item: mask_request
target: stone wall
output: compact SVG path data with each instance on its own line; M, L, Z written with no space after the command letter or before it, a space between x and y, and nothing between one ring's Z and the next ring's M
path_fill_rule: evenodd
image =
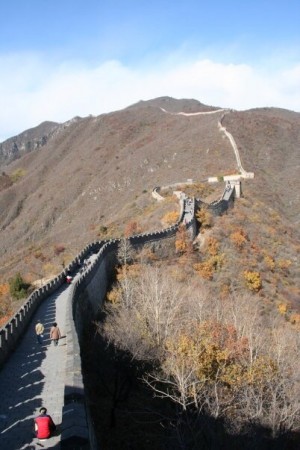
M78 279L73 282L68 304L71 305L66 318L69 325L68 333L67 378L65 389L65 395L62 428L62 449L72 448L77 449L82 448L74 446L78 440L82 446L88 441L91 449L98 450L99 446L96 439L91 415L88 407L84 401L85 395L81 369L80 349L83 345L85 329L94 318L102 307L106 294L108 285L114 272L117 261L117 252L121 239L102 241L94 244L94 251L99 248L96 258L84 273ZM179 221L174 225L164 230L132 236L128 239L133 247L138 248L148 243L158 241L175 235L184 215L184 203L182 203ZM68 424L68 413L72 407L72 423Z
M198 199L195 200L196 207L197 209L202 208L206 208L215 216L219 216L223 214L231 207L233 207L234 200L235 194L235 189L233 185L229 190L227 185L224 191L220 200L208 204Z
M0 330L0 368L13 350L16 348L17 344L30 322L33 315L43 300L57 290L65 281L65 272L63 272L44 286L34 291L28 298L18 311Z
M77 450L90 448L85 446L89 441L93 443L93 435L88 433L88 429L86 417L86 413L84 401L78 402L78 398L85 399L82 395L83 391L79 342L75 328L72 311L72 302L74 295L74 287L71 286L66 322L67 350L66 380L64 397L63 418L61 428L61 448L65 450ZM17 346L19 341L28 327L33 315L43 300L47 298L57 290L65 281L68 271L73 272L78 268L78 261L88 257L90 254L99 250L101 243L97 242L86 246L64 271L44 286L34 291L26 300L19 310L0 330L0 368Z
M3 364L14 348L30 322L32 316L42 301L55 291L65 282L65 278L68 271L75 273L78 269L78 263L93 254L96 255L91 265L77 278L73 282L70 289L66 322L67 350L66 374L61 441L61 449L66 450L92 449L99 450L90 413L85 403L85 394L82 375L80 354L84 339L84 330L102 307L115 265L117 261L117 251L121 238L107 241L98 241L85 247L62 273L43 287L33 292L20 309L6 325L0 329L0 364ZM183 223L194 237L198 227L194 212L204 202L182 198L180 202L180 216L177 223L163 230L133 236L128 239L136 249L148 243L159 241L176 235L179 224ZM227 210L231 201L222 200L211 205L206 205L216 214L220 214Z

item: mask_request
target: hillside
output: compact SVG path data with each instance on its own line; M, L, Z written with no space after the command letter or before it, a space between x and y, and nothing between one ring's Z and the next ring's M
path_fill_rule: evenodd
M55 132L59 126L59 124L52 122L43 122L38 126L31 129L25 131L17 136L8 139L4 142L0 144L0 164L6 164L14 160L19 158L26 153L30 152L33 150L38 149L47 143L47 142Z
M217 107L206 106L195 100L178 100L165 97L140 102L125 109L96 117L76 118L64 124L47 123L8 140L18 143L18 147L27 150L9 163L9 158L1 165L0 190L0 276L3 283L18 270L30 281L59 272L64 264L71 260L85 244L95 240L123 234L126 224L135 221L143 231L166 227L161 220L166 213L178 207L175 198L159 204L151 197L152 188L191 179L196 183L205 182L209 176L220 176L237 172L236 159L229 140L219 131L218 124L223 112L198 115L194 113L218 111ZM300 114L274 108L244 111L227 111L222 123L236 140L245 170L254 172L256 178L243 182L244 198L236 201L235 208L218 222L218 238L226 248L230 248L230 230L241 226L247 235L249 244L241 254L232 248L229 254L237 265L243 259L243 266L258 264L266 271L264 295L276 296L277 302L292 302L294 308L300 305L297 283L299 256L300 181L298 176L300 155ZM284 280L280 278L281 271L271 271L263 264L264 254L259 254L254 263L253 248L263 248L273 260L290 260L290 265ZM218 198L224 186L220 183L209 188L204 196L211 201ZM213 282L218 283L234 274L233 266L228 264L226 273L214 277ZM26 146L30 132L30 142L43 141L43 145ZM1 144L3 149L8 147L7 141ZM184 115L178 112L195 115Z

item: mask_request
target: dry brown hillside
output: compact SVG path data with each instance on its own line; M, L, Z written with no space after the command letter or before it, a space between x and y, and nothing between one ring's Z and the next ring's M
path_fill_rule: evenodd
M166 97L135 104L125 109L96 117L78 118L56 127L44 144L1 168L3 181L0 186L0 277L3 282L18 270L30 280L55 274L88 243L103 237L119 236L130 221L138 221L141 231L163 227L162 218L166 212L176 209L176 203L173 199L158 205L150 195L153 187L192 179L196 182L205 181L208 177L234 173L237 169L234 153L229 141L219 130L218 125L222 112L206 115L177 116L178 112L192 113L213 111L219 108L204 105L195 100L179 100ZM255 172L255 179L243 182L245 201L240 218L249 235L257 235L262 225L271 227L283 246L291 248L293 264L298 264L299 251L298 228L300 212L299 183L300 113L270 108L242 112L228 111L222 123L234 137L239 147L244 170ZM221 189L219 185L209 199L218 196ZM295 286L293 302L297 302L298 291ZM233 224L235 219L233 210L229 219Z
M254 196L273 206L286 218L294 224L299 224L300 218L300 129L299 125L300 119L300 114L287 110L271 108L264 108L240 112L234 112L225 116L224 124L233 135L238 146L242 161L246 169L255 173L255 181L251 184L250 189Z

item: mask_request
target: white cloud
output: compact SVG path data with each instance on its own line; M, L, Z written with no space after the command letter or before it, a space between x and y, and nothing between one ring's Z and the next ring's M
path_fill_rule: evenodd
M208 59L191 61L183 63L175 62L144 69L126 67L117 61L110 61L93 68L73 62L57 65L44 61L36 55L19 55L0 58L0 141L47 120L63 122L77 115L82 116L95 115L123 108L138 101L167 95L177 98L193 98L209 105L242 109L267 106L281 107L299 111L300 99L300 64L287 69L277 70L260 70L245 64L221 64Z

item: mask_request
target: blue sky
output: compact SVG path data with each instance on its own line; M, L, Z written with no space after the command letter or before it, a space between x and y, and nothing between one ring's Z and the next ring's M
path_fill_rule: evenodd
M243 110L255 107L270 106L286 108L300 112L300 0L232 0L211 2L199 0L172 1L114 0L11 0L0 4L0 141L47 120L62 122L77 116L96 115L125 107L138 101L167 95L177 98L194 98L206 104Z

